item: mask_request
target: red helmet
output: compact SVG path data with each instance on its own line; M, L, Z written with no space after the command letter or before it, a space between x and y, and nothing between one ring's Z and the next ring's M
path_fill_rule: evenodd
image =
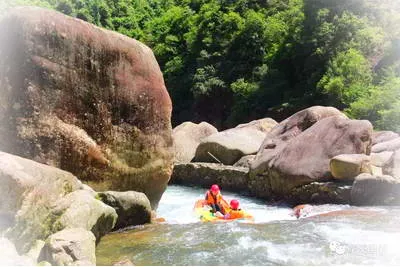
M230 201L230 204L231 208L236 209L240 208L239 207L239 201L235 199L234 199Z
M217 192L220 191L219 186L215 184L213 185L212 185L210 190L213 192Z

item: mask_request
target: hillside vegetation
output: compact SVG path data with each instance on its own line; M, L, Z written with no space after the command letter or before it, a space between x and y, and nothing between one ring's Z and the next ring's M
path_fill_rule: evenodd
M343 110L352 118L370 120L377 129L400 131L400 4L395 1L381 0L147 0L15 0L0 3L0 8L3 15L8 7L19 5L34 5L47 7L138 39L152 48L162 69L166 83L174 105L173 125L186 121L207 121L222 129L244 122L267 116L280 120L301 109L313 105L331 105Z

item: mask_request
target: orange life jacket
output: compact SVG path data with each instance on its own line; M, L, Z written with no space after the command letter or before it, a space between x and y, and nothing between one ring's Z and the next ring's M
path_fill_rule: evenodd
M222 196L219 192L215 197L210 191L211 190L207 191L206 196L206 200L208 205L214 204L218 204L218 206L221 202L222 200Z
M230 209L226 217L228 219L237 219L244 218L245 216L245 212L240 209L236 210L232 209Z

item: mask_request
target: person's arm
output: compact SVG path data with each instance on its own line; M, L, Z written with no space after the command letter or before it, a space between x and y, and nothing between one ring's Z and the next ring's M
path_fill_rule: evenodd
M230 206L225 199L221 198L220 204L220 208L221 207L223 212L226 213L229 211Z
M217 211L216 206L216 204L210 204L210 205L212 209L212 211L210 212L215 213Z

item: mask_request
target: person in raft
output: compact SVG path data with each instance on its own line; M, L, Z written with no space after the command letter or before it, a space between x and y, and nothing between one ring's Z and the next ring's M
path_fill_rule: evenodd
M205 198L207 205L211 206L212 210L211 212L214 213L219 212L223 214L225 214L226 213L226 209L229 205L227 203L223 198L220 192L219 186L215 184L211 186L211 188L206 193Z
M239 208L240 203L239 202L238 200L234 199L230 201L230 207L228 211L227 211L225 215L223 215L217 212L216 215L217 217L225 219L238 219L245 218L249 217L246 213Z

